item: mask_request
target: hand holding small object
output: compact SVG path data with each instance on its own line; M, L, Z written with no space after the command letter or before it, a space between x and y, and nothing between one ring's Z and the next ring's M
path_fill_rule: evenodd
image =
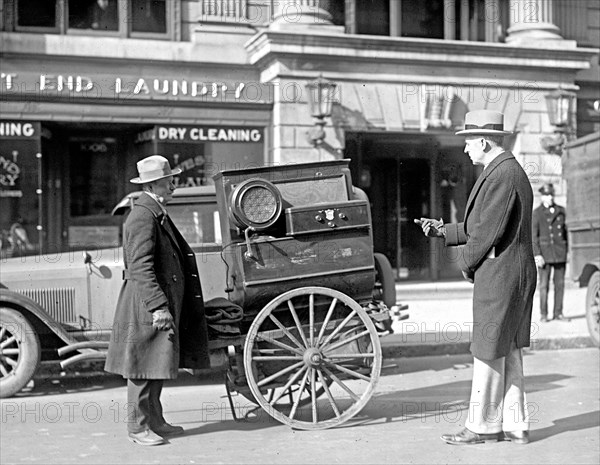
M446 231L444 223L442 219L438 220L433 219L429 218L422 218L418 219L414 219L414 223L420 225L422 229L425 236L432 237L445 237Z

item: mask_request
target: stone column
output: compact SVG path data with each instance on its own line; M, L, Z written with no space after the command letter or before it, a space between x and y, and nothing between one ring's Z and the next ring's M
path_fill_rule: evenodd
M509 16L510 26L507 31L508 35L505 42L514 45L527 45L534 41L559 41L563 40L558 27L553 22L553 0L509 0Z
M273 3L273 20L269 29L280 30L284 30L292 28L315 28L324 29L343 32L343 26L334 26L332 22L332 16L328 10L330 0L275 0Z

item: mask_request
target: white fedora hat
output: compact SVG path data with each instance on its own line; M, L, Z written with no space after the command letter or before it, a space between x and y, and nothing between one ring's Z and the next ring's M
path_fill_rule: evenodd
M454 133L457 135L467 135L471 134L476 135L505 135L512 134L512 132L504 130L504 115L500 112L488 110L475 110L467 113L465 117L465 129Z
M137 184L141 184L150 182L167 177L179 174L183 171L178 168L171 170L168 159L160 155L153 155L140 160L137 164L137 168L139 176L130 180L131 183Z

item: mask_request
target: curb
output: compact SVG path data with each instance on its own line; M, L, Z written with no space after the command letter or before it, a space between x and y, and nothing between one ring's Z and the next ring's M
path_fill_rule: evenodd
M459 342L455 343L406 343L386 344L382 343L382 352L384 358L394 358L413 357L430 356L451 355L470 354L470 342ZM576 349L579 348L592 348L597 347L591 337L573 336L575 337L545 338L532 340L531 346L527 350L531 351L542 350Z

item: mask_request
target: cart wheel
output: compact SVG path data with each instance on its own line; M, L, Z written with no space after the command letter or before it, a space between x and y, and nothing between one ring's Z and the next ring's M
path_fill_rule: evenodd
M600 272L596 271L591 277L590 282L589 280L586 296L586 315L587 323L590 335L596 346L600 346Z
M244 349L244 368L250 389L257 402L272 417L297 429L312 430L324 429L339 425L356 415L369 401L380 375L382 361L381 348L377 331L370 318L360 305L348 296L336 290L320 287L305 287L289 291L275 298L258 313L247 334Z

